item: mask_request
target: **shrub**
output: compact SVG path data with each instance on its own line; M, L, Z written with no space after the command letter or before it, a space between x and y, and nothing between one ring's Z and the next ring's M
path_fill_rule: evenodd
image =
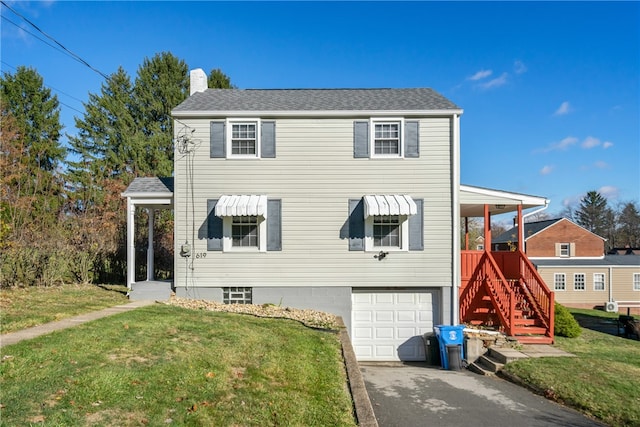
M581 334L582 330L579 324L567 308L556 302L554 310L555 317L554 330L555 335L570 338L576 338Z

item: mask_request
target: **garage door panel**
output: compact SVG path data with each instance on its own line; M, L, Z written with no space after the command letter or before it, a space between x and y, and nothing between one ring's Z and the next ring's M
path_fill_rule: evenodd
M357 359L363 360L395 361L399 360L412 361L425 361L424 346L421 335L427 332L431 332L434 324L434 313L436 309L433 305L436 300L433 296L436 290L413 292L406 290L396 292L387 290L383 291L368 291L362 292L355 289L352 300L352 316L353 344Z

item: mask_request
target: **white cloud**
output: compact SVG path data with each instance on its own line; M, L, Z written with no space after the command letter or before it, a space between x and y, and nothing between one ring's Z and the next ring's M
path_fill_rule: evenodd
M477 72L472 76L467 79L474 81L475 81L483 79L491 75L492 74L492 70L481 70Z
M605 169L609 168L609 164L604 161L596 161L594 164L595 167L599 169Z
M493 79L485 83L480 84L481 89L491 89L497 87L499 87L507 83L507 81L508 73L505 72L499 77Z
M545 166L540 170L540 174L543 175L547 175L549 174L553 171L554 167L552 166L547 166L549 165Z
M604 186L597 190L602 196L608 199L617 199L619 194L619 190L617 187L611 186Z
M547 147L539 151L545 152L556 151L565 151L570 147L578 142L578 138L570 136L560 141L552 143Z
M557 116L568 114L571 110L571 109L570 105L568 101L565 101L561 103L561 104L555 112L554 115Z
M601 145L601 141L597 138L590 136L589 136L581 143L581 147L585 149L590 149L598 146Z
M527 70L527 68L522 61L518 60L517 59L514 63L514 72L517 74L522 74L526 72Z
M613 146L614 145L613 143L609 141L605 141L603 144L603 148L606 149L607 149Z

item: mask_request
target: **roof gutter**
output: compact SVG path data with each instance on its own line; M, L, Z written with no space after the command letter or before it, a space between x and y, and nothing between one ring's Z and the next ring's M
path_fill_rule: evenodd
M463 109L444 109L442 110L334 110L302 111L296 110L292 111L280 110L231 111L197 110L184 111L180 110L172 110L171 115L175 118L200 118L223 117L253 117L257 116L284 117L313 117L317 116L330 117L378 116L385 116L394 115L423 117L436 116L461 116Z
M522 230L520 230L523 245L522 247L524 248L525 239L524 232L524 219L528 217L543 211L547 209L549 205L549 200L545 198L545 205L541 208L531 212L522 215L522 221L523 225ZM526 248L525 251L526 253Z

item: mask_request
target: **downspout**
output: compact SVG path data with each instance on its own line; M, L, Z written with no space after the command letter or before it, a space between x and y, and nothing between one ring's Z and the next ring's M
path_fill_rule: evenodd
M460 131L459 114L453 114L452 133L452 158L451 162L452 166L452 211L453 216L452 245L452 276L453 282L451 288L451 325L459 325L459 287L461 283L461 270L460 227L460 199L459 195L460 189Z
M541 208L531 212L522 215L522 228L519 232L522 239L523 248L523 252L526 253L525 241L524 228L525 218L526 218L533 215L543 211L547 209L549 205L549 200L545 198L545 206Z
M612 287L613 283L612 276L612 267L609 267L609 281L608 279L609 284L608 289L609 287L609 297L608 302L613 302L613 291Z

